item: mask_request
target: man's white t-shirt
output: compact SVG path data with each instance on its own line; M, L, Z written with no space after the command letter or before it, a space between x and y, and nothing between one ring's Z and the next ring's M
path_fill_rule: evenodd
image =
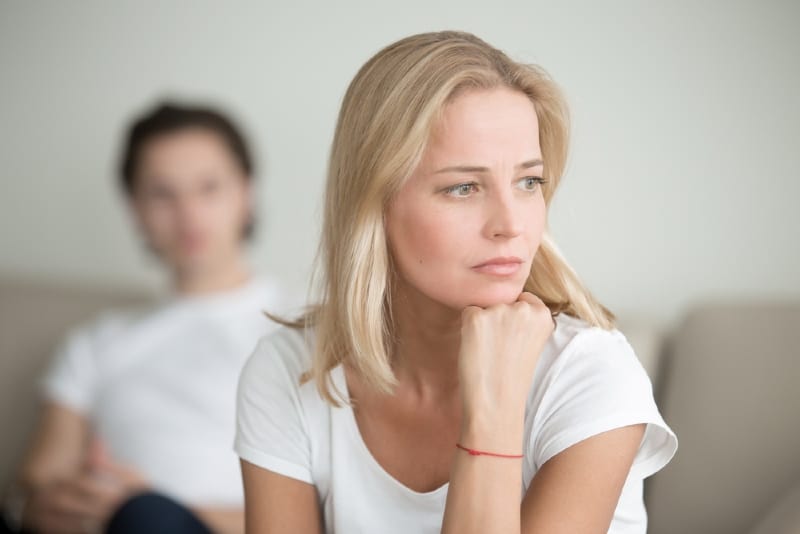
M148 309L106 312L87 325L73 331L62 344L43 380L44 397L84 414L113 461L135 468L157 490L185 503L240 506L244 503L238 457L230 450L230 441L235 429L235 402L238 377L242 367L259 339L275 327L261 311L280 312L287 302L276 282L263 277L253 277L244 285L232 290L195 296L172 296Z
M234 448L241 458L257 466L316 486L324 516L325 532L342 534L379 532L383 534L438 533L441 529L448 484L426 493L415 492L388 474L370 453L359 432L351 406L334 407L324 401L311 381L300 385L300 375L311 366L310 338L301 331L282 328L260 340L240 377L237 405L237 430ZM524 455L521 477L523 495L539 468L551 457L586 438L616 428L643 422L648 426L616 508L609 534L645 534L647 517L643 501L643 480L667 464L677 449L677 438L661 417L654 401L650 380L625 337L617 330L609 331L587 325L584 321L561 314L557 319L557 327L540 356L526 404L523 447ZM346 395L347 389L341 365L332 370L333 385Z

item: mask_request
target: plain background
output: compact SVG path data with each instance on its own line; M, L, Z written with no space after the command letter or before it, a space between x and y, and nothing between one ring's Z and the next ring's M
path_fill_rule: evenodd
M562 251L595 294L615 312L671 321L694 302L714 298L787 298L800 296L800 173L797 168L800 140L800 1L550 2L308 2L15 2L0 0L0 274L38 279L156 287L164 282L136 236L117 186L116 167L123 126L164 96L220 105L241 122L258 154L260 227L251 253L256 266L304 288L316 248L326 162L338 107L347 85L363 61L392 41L423 30L460 29L473 32L519 60L542 64L565 90L573 116L573 141L567 174L550 212L551 229Z

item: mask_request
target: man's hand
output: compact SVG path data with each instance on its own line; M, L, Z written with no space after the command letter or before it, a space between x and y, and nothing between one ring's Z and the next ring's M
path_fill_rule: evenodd
M24 512L23 521L25 528L46 534L92 534L102 532L112 516L123 503L135 494L145 491L148 486L144 479L134 470L126 466L113 462L104 454L95 452L90 453L86 468L74 476L53 482L41 488L33 490Z

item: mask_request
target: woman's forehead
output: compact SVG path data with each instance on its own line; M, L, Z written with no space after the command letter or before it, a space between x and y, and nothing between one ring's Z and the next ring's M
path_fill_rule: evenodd
M541 158L537 116L532 102L523 93L503 88L468 92L456 98L443 109L441 116L433 125L423 156L424 163L445 166L469 165L486 166L499 159L505 160L512 159L515 165L532 159Z
M459 145L465 143L478 144L483 141L514 136L524 136L530 139L535 138L538 142L538 120L533 102L523 93L505 88L498 88L489 90L474 90L464 93L445 105L439 117L432 126L429 144L448 145Z

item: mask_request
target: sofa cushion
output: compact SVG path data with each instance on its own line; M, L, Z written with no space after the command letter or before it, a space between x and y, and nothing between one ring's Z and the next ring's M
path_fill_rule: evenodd
M39 404L37 386L39 377L50 360L55 348L68 329L91 318L101 310L113 306L127 306L147 301L153 298L147 291L130 288L107 288L3 278L0 282L0 427L4 436L0 441L0 488L4 487L13 472L33 429Z
M787 487L800 478L800 425L797 420L800 403L800 303L722 303L701 305L689 313L673 335L662 382L661 408L665 419L678 436L680 447L672 462L648 482L646 495L650 516L650 534L698 533L709 534L746 534Z
M800 484L798 484L786 493L767 513L764 517L751 532L750 534L800 534Z

